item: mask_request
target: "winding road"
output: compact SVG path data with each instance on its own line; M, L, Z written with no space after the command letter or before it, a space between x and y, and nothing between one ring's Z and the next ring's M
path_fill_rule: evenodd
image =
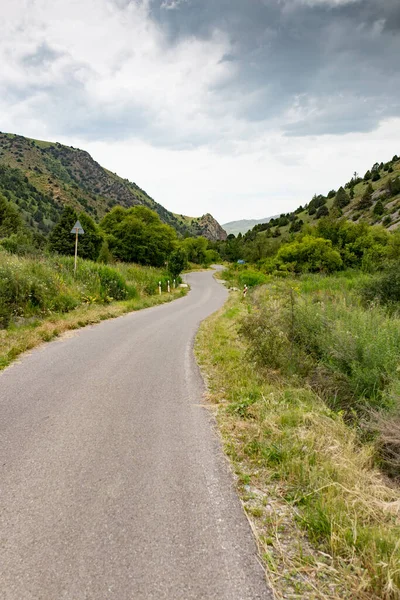
M272 598L256 555L256 548L249 525L235 492L231 473L222 452L212 416L203 405L204 386L191 350L199 323L222 305L228 292L214 279L211 272L197 272L186 277L192 288L188 296L164 305L134 313L87 328L36 349L0 374L0 599L5 600L264 600Z

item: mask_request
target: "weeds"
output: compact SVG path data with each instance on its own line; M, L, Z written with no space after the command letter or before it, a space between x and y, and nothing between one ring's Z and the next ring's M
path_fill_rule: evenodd
M285 283L281 281L255 292L249 307L238 298L232 298L226 308L203 324L197 342L199 360L208 377L210 397L215 404L227 451L234 463L244 504L258 536L260 554L264 557L268 577L279 598L384 598L390 600L400 598L400 493L389 485L375 466L376 446L373 441L360 442L358 431L347 424L344 411L337 409L344 403L336 377L346 391L346 411L392 403L394 399L393 368L398 357L398 324L393 324L391 333L389 317L379 310L362 314L357 298L351 294L357 287L356 282L342 284L340 297L333 297L327 284L322 293L317 284L299 280L294 293L294 305ZM330 396L336 388L337 402L332 402L333 411L309 385L317 369L323 369L331 387ZM314 288L309 298L302 298L302 285ZM358 371L355 367L355 356L362 363ZM388 434L386 448L393 442Z

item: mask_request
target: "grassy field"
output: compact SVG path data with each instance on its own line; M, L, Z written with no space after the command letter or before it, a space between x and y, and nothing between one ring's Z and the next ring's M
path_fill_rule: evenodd
M197 341L196 352L209 384L209 394L222 432L225 448L233 463L242 500L257 537L268 578L278 598L321 598L400 599L400 492L393 477L398 473L396 466L385 464L388 440L378 426L384 420L395 423L398 413L398 367L400 355L400 321L376 306L363 307L359 292L368 276L347 273L333 277L307 276L291 281L273 280L251 292L246 299L234 291L226 306L202 325Z
M0 252L0 370L22 353L69 330L81 327L137 310L172 300L185 294L186 290L181 288L173 289L171 284L171 292L167 294L167 281L170 276L162 270L130 264L119 264L112 267L79 259L76 277L73 273L73 259L66 257L44 257L40 259L13 256L5 252ZM162 294L157 293L160 280L162 285Z

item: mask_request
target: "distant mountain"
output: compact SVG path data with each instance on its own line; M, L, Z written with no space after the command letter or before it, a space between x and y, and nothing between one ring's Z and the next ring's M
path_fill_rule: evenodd
M175 215L154 200L136 184L120 177L99 165L86 151L56 143L36 140L13 134L0 133L0 191L18 206L26 222L33 228L43 233L48 233L57 221L65 205L70 205L80 211L85 211L98 221L114 206L119 205L129 207L140 204L145 206L158 213L162 221L173 227L182 235L203 236L213 241L226 239L226 233L215 219L209 214L199 218L192 218Z
M256 219L241 220L229 222L222 225L222 226L229 236L231 234L238 235L238 233L244 234L255 226L261 224L268 223L273 217L266 217L266 218L255 220Z

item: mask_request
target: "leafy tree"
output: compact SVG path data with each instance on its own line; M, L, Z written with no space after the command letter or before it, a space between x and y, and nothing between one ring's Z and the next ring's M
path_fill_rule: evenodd
M198 264L204 264L206 260L206 253L208 248L208 244L206 239L202 237L195 238L186 238L182 243L182 247L186 253L189 261ZM228 241L232 242L237 241L232 238Z
M73 255L75 251L75 237L71 232L72 229L78 218L77 212L70 206L66 206L63 210L60 220L55 226L51 232L49 238L49 247L50 251L66 255Z
M277 254L277 263L290 268L297 272L332 272L341 268L343 263L338 251L332 248L332 241L311 236L305 236L301 241L297 241L281 246Z
M129 209L118 207L113 208L103 219L100 225L102 230L108 234L108 241L111 251L116 258L126 262L136 262L140 264L162 267L176 246L177 238L175 230L171 227L162 223L158 215L144 206L136 206Z
M174 251L173 251L169 258L168 264L169 270L172 276L176 278L179 276L182 271L186 268L187 264L187 257L186 253L183 248L178 248Z
M11 235L20 232L23 228L23 223L17 208L0 193L0 238L7 237Z

